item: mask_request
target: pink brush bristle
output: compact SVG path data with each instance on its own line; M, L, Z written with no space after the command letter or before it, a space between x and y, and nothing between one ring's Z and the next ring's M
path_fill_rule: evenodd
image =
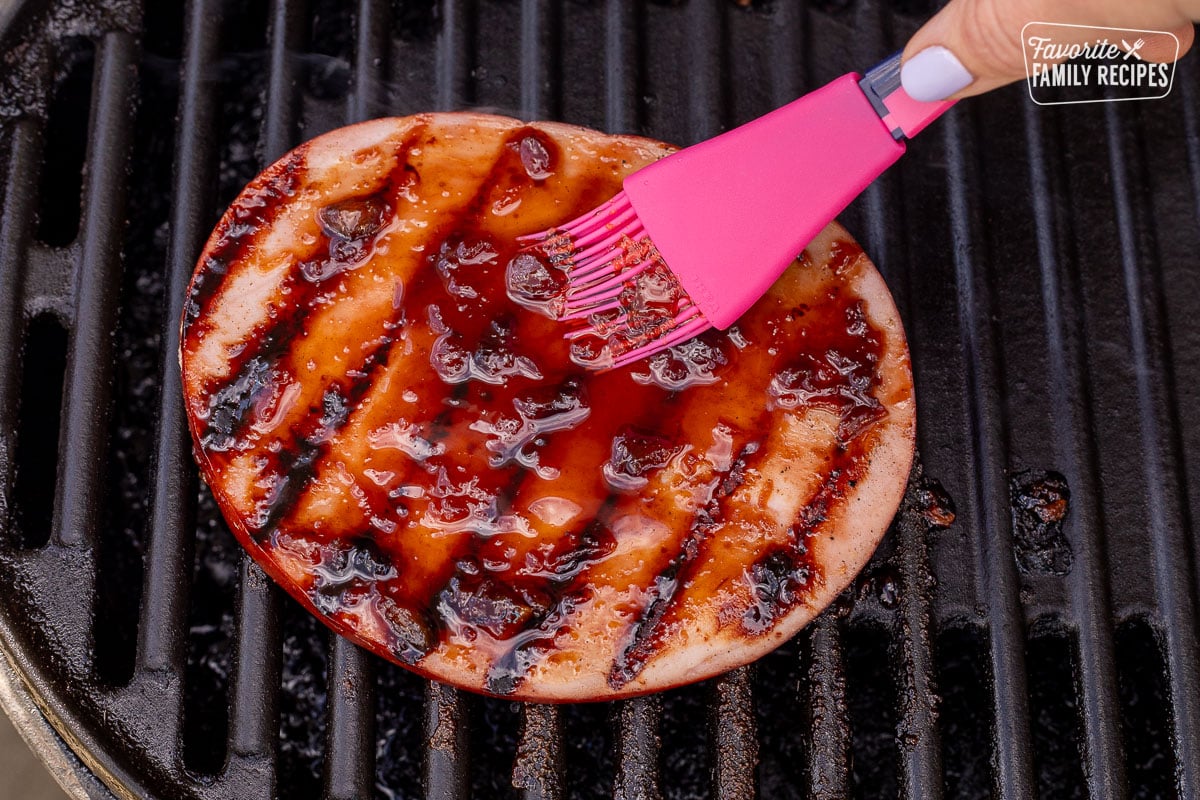
M565 336L573 342L571 357L583 366L595 369L612 369L633 363L702 333L711 326L683 288L648 237L625 193L620 191L614 198L588 213L557 228L519 238L521 242L544 253L552 265L566 272L567 286L557 310L558 320L572 323ZM598 349L587 346L589 336L602 341Z
M948 102L919 103L906 94L901 85L899 52L861 76L852 72L754 121L663 158L624 178L622 191L605 204L556 229L524 238L559 275L547 275L527 303L571 324L572 359L594 370L621 366L652 355L714 327L725 330L758 301L814 237L872 181L903 154L906 141L952 105ZM556 295L555 288L564 275L567 288Z

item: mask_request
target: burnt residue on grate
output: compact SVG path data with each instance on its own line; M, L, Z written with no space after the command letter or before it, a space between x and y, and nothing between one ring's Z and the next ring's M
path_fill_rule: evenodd
M1070 493L1065 477L1059 473L1051 471L1025 471L1010 478L1010 491L1013 520L1013 544L1018 565L1025 572L1065 576L1070 572L1073 561L1072 550L1064 532L1064 523L1069 510Z

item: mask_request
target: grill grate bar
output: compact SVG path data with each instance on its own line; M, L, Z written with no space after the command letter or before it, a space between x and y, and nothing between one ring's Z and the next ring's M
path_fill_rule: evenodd
M564 774L563 731L559 707L551 705L528 703L522 705L522 720L517 752L513 768L512 782L522 800L561 800L565 797Z
M1025 673L1023 617L1019 599L1008 514L1008 488L1004 473L1003 412L996 374L998 355L991 329L991 305L984 274L972 256L976 246L967 191L968 150L962 112L950 112L942 122L947 155L947 175L950 224L964 360L970 432L971 463L977 465L971 484L969 498L979 535L974 538L976 569L981 581L979 601L986 606L990 633L990 655L994 689L992 695L996 727L995 788L1000 799L1031 797L1035 790Z
M229 746L232 754L249 760L275 762L280 723L278 699L281 675L280 614L277 590L272 586L267 576L247 553L241 557L237 618L235 660L230 690L230 733ZM269 776L273 787L274 769L269 769Z
M104 35L97 50L96 93L90 126L80 260L77 266L75 323L70 338L63 413L62 443L67 441L57 480L54 541L65 547L90 547L94 542L103 499L104 446L107 435L113 359L112 337L119 294L122 232L127 184L125 177L130 150L133 115L134 72L138 54L133 34L120 32Z
M616 738L615 751L617 765L613 793L614 800L661 800L659 759L661 749L660 724L662 713L661 695L651 695L617 703L615 707Z
M436 110L457 110L471 105L474 101L474 93L471 84L471 78L475 17L474 0L442 0L440 7L442 20L440 29L437 35L435 55L436 65Z
M9 152L0 218L0 294L0 438L0 496L7 498L12 496L18 423L19 388L17 377L21 371L20 357L23 328L21 277L32 229L42 145L42 133L35 122L27 119L15 123L8 131ZM13 507L7 502L0 502L0 533L7 537L12 529L10 517Z
M293 147L297 138L296 110L299 106L299 77L295 55L302 50L308 24L307 3L302 0L272 0L269 13L268 34L269 61L263 127L261 134L263 160L269 164L277 160Z
M1059 218L1053 204L1042 117L1033 106L1026 103L1024 117L1026 140L1030 161L1030 187L1050 365L1051 393L1049 404L1065 419L1055 427L1054 448L1056 463L1063 465L1072 493L1072 512L1067 529L1076 545L1073 549L1075 562L1068 578L1071 607L1078 630L1079 665L1089 796L1119 799L1127 796L1124 750L1116 677L1111 603L1096 483L1097 455L1087 431L1095 429L1084 401L1086 385L1081 368L1084 357L1078 319L1072 314L1078 287L1063 287L1058 266L1062 260L1055 243Z
M203 78L208 65L217 59L220 16L211 0L197 0L189 5L187 36L183 57L178 132L175 145L174 186L165 285L167 310L164 322L159 421L156 442L155 475L139 633L137 672L167 670L182 674L186 655L188 593L192 569L197 478L184 411L178 358L180 317L197 254L207 233L210 200L204 188L212 185L215 147L215 84Z
M613 133L632 132L640 129L638 99L639 95L640 49L637 42L637 23L634 4L634 0L608 0L605 7L605 124L608 131Z
M280 727L279 695L282 669L281 657L280 596L261 568L244 552L240 559L234 672L231 680L229 747L232 754L248 762L267 765L257 772L255 780L270 782L263 790L273 792L276 784L277 741ZM268 12L268 72L265 102L267 112L260 133L260 149L265 166L280 157L293 146L296 135L296 72L291 55L304 37L306 4L294 0L274 0Z
M684 11L689 40L701 63L689 70L687 114L689 143L703 141L721 132L726 126L725 114L730 105L722 76L725 68L724 51L723 9L719 3L693 2L687 5Z
M827 613L814 620L807 628L807 672L808 696L806 705L810 714L807 773L808 785L807 796L816 800L839 800L850 795L850 736L847 719L845 672L843 664L843 643L838 621L834 615Z
M329 665L327 724L328 740L325 755L325 797L329 800L358 800L372 795L375 781L375 665L371 656L348 640L330 633L332 654Z
M437 682L428 682L426 690L425 715L426 761L424 768L425 800L465 800L469 795L469 729L466 698L460 691Z
M1157 361L1163 355L1152 350L1144 302L1161 315L1161 288L1153 285L1155 277L1144 275L1130 194L1133 190L1120 125L1112 104L1106 104L1105 119L1121 265L1128 309L1142 454L1142 464L1147 494L1146 511L1153 558L1153 574L1166 650L1172 705L1178 788L1181 798L1200 795L1200 643L1197 636L1189 542L1178 517L1179 498L1173 495L1172 475L1182 474L1177 462L1168 469L1164 461L1175 461L1176 451L1161 428L1161 416L1178 419L1156 401L1154 385L1165 372Z
M709 703L710 713L710 748L715 800L753 800L756 796L756 772L758 761L758 744L751 676L752 667L746 666L714 679Z
M900 598L900 648L902 656L899 695L904 698L897 733L900 755L901 797L913 799L937 800L943 796L943 777L940 733L936 723L937 709L936 669L932 652L931 605L928 588L933 581L928 569L927 527L918 513L902 508L893 532L898 539Z
M364 121L374 116L387 107L380 97L383 84L379 77L387 71L388 48L391 8L388 0L359 0L355 29L356 37L354 64L354 85L348 99L348 122Z
M1193 62L1190 75L1178 82L1183 96L1182 108L1187 157L1189 168L1189 180L1193 203L1195 207L1197 218L1200 219L1200 114L1197 110L1198 103L1196 81L1198 73Z
M805 52L802 43L805 30L805 16L803 4L798 3L781 3L776 6L772 32L771 58L768 63L770 71L770 95L772 107L780 107L798 98L802 93L804 83L798 53Z
M520 22L520 118L527 120L561 117L561 82L557 76L561 75L559 45L560 39L560 4L551 0L522 0Z

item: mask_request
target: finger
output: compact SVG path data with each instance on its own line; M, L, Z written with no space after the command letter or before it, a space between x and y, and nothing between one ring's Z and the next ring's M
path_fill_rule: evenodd
M1179 38L1179 55L1190 47L1194 34L1189 18L1172 2L1146 2L1130 3L1126 0L1064 0L953 0L914 35L904 50L902 74L903 87L915 99L929 102L978 94L1027 76L1020 33L1026 24L1032 21L1092 26L1174 31ZM1176 48L1172 37L1137 34L1147 40L1139 54L1150 60L1172 60ZM1090 43L1097 33L1087 28L1060 28L1055 43Z
M1143 60L1156 63L1169 62L1173 61L1187 53L1193 44L1195 33L1195 26L1189 23L1170 31L1175 37L1150 35L1145 37L1146 42L1138 51L1138 56Z

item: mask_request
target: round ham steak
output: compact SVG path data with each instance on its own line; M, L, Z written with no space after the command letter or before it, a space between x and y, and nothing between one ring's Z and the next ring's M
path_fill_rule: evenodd
M234 534L273 579L336 632L429 678L497 696L539 701L598 700L640 694L710 677L758 658L792 636L842 590L872 554L901 500L914 449L914 398L908 351L898 313L881 276L844 229L830 224L749 313L727 331L712 331L640 363L600 373L578 367L553 312L565 289L565 275L541 252L521 249L516 237L560 225L614 195L625 176L673 150L647 139L479 114L429 114L367 122L324 134L291 152L252 181L221 219L199 260L186 302L181 352L185 400L198 464Z

